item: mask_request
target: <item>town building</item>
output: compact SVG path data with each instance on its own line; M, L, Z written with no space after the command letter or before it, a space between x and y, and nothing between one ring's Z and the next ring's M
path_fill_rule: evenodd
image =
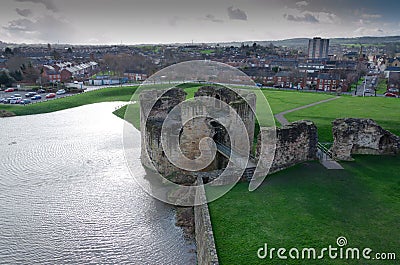
M323 74L319 74L317 78L317 90L322 91L337 91L340 85L340 76L336 74L322 73Z
M317 37L310 40L309 39L308 52L308 58L311 59L327 59L329 54L329 39L324 39Z

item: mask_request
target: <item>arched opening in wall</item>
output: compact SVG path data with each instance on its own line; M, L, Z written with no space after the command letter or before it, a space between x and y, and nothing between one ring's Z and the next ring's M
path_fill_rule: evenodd
M380 138L379 145L379 150L383 153L391 153L393 151L392 148L393 143L389 135L384 135Z
M221 144L225 142L226 129L218 122L216 121L211 121L210 124L212 127L214 131L214 133L213 140L217 143L221 143Z
M183 134L183 126L180 130L179 136L178 139L178 144L180 147L181 143L181 139Z
M219 150L216 154L216 165L217 169L222 169L226 168L227 164L228 164L231 150L231 144L229 135L227 131L224 126L217 121L212 119L209 123L212 129L213 133L213 137L212 137L214 142L219 145L219 147L217 146L218 150Z
M220 103L221 98L219 94L217 94L215 98L216 98L215 105L216 108L221 108L221 101Z

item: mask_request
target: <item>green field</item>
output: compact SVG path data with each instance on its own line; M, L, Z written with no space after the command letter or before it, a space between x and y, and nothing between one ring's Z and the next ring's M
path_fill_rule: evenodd
M269 103L273 113L276 114L292 109L306 105L316 102L335 97L329 94L304 92L288 91L264 90L263 92L267 99Z
M334 97L334 96L328 94L320 93L299 92L295 91L266 90L262 90L262 92L268 101L273 113L275 114L302 106L310 104L316 102ZM190 98L194 97L194 93L203 85L193 85L190 87L185 87L185 92L188 94L186 98Z
M319 137L321 142L332 142L332 129L331 122L337 118L370 118L376 121L379 125L395 134L400 135L400 100L396 98L372 97L358 97L342 96L340 99L329 102L291 113L287 114L286 117L289 121L295 121L304 119L313 121L317 125Z
M61 98L24 106L16 105L0 105L0 109L6 110L14 113L17 115L30 115L44 113L48 113L80 106L90 104L103 102L120 101L129 101L132 95L135 91L137 87L114 87L112 88L106 88L72 96L70 97Z
M207 49L208 50L204 50L200 51L200 53L205 55L209 55L215 52L215 50Z
M248 183L240 183L223 197L209 204L217 250L221 264L338 264L366 264L365 262L345 260L331 260L327 258L315 261L311 260L260 260L257 256L258 249L268 243L269 248L300 248L314 247L319 251L329 245L336 246L336 239L344 235L348 241L348 247L370 248L375 252L396 252L399 259L400 231L400 157L356 156L356 162L343 163L345 171L326 170L317 162L304 163L269 176L261 187L253 192L248 192ZM369 264L396 264L392 262L367 263Z

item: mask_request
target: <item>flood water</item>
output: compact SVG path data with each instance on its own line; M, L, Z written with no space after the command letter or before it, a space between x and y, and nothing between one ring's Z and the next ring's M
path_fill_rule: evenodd
M48 114L0 119L0 264L186 264L195 264L194 243L184 238L182 230L175 226L175 212L173 208L152 198L141 189L130 174L125 163L122 140L124 122L112 114L113 110L122 103L101 103ZM137 163L137 174L145 174L139 160L140 148L138 143L137 157L133 158ZM132 132L140 142L140 134L132 128Z

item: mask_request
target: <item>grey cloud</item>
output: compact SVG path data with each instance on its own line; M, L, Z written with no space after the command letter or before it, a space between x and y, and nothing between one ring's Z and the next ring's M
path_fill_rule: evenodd
M50 41L54 42L59 41L66 42L75 41L76 34L76 30L69 22L57 17L51 15L47 15L33 19L29 19L25 18L17 19L10 21L7 26L3 26L3 29L11 35L23 39L27 39L31 41Z
M18 13L21 16L25 17L29 17L32 13L33 12L29 9L22 9L16 8L17 15Z
M39 4L43 4L46 8L47 9L56 12L58 12L58 9L55 4L53 0L14 0L17 2L23 2L23 3L27 2Z
M34 22L28 19L24 18L23 19L19 19L13 20L8 23L8 26L4 26L3 28L8 31L11 32L15 31L20 32L30 32L34 30L34 26L33 28Z
M310 4L306 1L298 1L300 2L296 2L296 6L299 7L304 7L309 5Z
M307 13L303 15L305 16L296 16L285 14L284 17L289 21L300 22L315 23L319 23L319 20L313 15L309 13Z
M247 15L243 10L239 9L234 9L233 6L232 6L227 9L229 18L232 20L247 20Z
M205 20L210 21L216 23L223 23L223 20L217 18L213 15L211 14L207 14Z
M382 15L378 14L370 14L364 13L366 14L362 14L361 17L365 19L377 19L382 17Z

